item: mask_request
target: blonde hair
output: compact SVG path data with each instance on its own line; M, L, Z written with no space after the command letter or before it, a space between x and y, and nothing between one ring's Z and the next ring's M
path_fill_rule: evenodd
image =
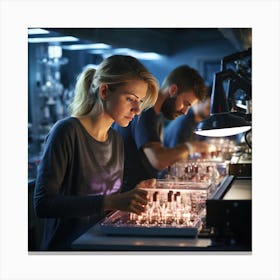
M107 58L100 64L97 70L90 68L85 69L78 77L76 85L74 98L69 108L71 116L83 116L90 115L95 117L103 113L104 110L103 103L98 93L99 87L101 83L105 83L109 85L115 85L116 87L122 85L131 80L143 80L148 84L148 88L146 96L141 105L141 111L151 107L155 104L158 94L158 83L155 77L134 57L123 55L115 55Z

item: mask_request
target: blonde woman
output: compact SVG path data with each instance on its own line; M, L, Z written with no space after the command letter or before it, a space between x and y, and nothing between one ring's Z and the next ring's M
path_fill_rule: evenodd
M130 56L115 55L107 58L100 65L96 71L91 68L84 70L80 75L76 83L74 99L70 107L71 115L57 122L51 130L46 140L44 152L38 168L34 198L35 212L39 218L45 218L44 234L40 250L70 250L72 242L90 226L94 224L108 210L122 210L138 214L142 212L147 202L146 193L141 187L149 186L155 184L154 179L141 182L132 191L120 193L123 178L124 160L124 149L122 140L118 133L111 128L113 122L124 127L130 123L135 115L139 115L141 111L154 105L156 101L158 92L158 85L156 80L138 60Z

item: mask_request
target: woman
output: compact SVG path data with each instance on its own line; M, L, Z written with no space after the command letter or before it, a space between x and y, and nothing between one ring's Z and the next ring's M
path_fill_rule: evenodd
M43 155L38 168L34 197L35 211L38 217L45 218L45 224L41 250L70 250L72 241L104 215L107 210L121 210L140 214L144 209L147 202L146 192L140 188L156 184L154 179L141 182L136 188L128 192L120 193L122 181L124 164L124 156L123 143L120 136L111 127L113 121L122 126L127 126L135 115L139 115L141 110L153 106L157 98L158 88L156 80L138 60L129 56L116 55L107 58L100 65L96 71L89 68L82 72L76 83L74 100L70 106L71 116L57 122L51 130L47 138Z

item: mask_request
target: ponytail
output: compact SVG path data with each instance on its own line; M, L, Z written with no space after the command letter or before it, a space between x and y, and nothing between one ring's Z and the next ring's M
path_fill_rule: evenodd
M69 107L71 115L77 117L88 115L90 112L94 111L94 115L98 115L103 112L103 105L99 97L97 89L93 87L93 81L96 70L90 67L86 69L78 76L75 88L74 97L72 102Z

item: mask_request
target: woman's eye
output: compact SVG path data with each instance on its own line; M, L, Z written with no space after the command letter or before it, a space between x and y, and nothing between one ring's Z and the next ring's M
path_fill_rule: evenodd
M139 101L130 97L128 97L125 99L129 102L134 104L134 103L139 105L143 103L145 101L143 100L139 100Z
M128 97L127 96L127 101L131 102L135 102L134 101L132 98Z

